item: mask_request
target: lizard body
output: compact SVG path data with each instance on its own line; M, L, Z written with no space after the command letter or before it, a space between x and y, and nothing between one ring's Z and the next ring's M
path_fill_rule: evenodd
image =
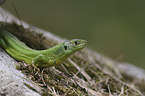
M43 50L36 50L32 49L27 46L13 35L11 33L4 29L0 28L0 45L10 56L19 61L23 61L28 64L32 64L33 66L40 67L47 67L52 66L63 63L69 56L78 51L82 49L86 46L87 43L86 40L76 39L69 40L59 44L49 49Z

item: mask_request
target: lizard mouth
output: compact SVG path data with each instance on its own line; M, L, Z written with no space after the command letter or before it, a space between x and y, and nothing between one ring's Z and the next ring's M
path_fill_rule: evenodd
M87 41L85 40L81 40L80 44L77 45L76 48L83 48L87 45Z

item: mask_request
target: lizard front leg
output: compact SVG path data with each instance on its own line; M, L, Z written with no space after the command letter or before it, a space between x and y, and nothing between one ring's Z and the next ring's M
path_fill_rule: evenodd
M50 56L42 55L44 54L39 54L39 55L35 57L32 61L32 65L35 67L47 67L55 65L56 61L54 57Z

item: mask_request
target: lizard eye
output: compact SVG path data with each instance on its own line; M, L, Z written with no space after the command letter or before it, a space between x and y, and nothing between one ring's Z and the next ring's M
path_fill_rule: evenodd
M75 45L78 45L80 43L76 41L75 40Z
M67 50L67 46L64 46L64 49Z

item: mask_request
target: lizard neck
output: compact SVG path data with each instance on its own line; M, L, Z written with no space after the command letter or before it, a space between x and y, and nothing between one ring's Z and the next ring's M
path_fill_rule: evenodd
M66 53L64 49L63 43L60 44L55 46L47 50L48 53L50 53L55 57L57 65L58 64L60 64L65 60L72 54L75 52L70 52ZM45 51L45 53L46 53L46 52Z

